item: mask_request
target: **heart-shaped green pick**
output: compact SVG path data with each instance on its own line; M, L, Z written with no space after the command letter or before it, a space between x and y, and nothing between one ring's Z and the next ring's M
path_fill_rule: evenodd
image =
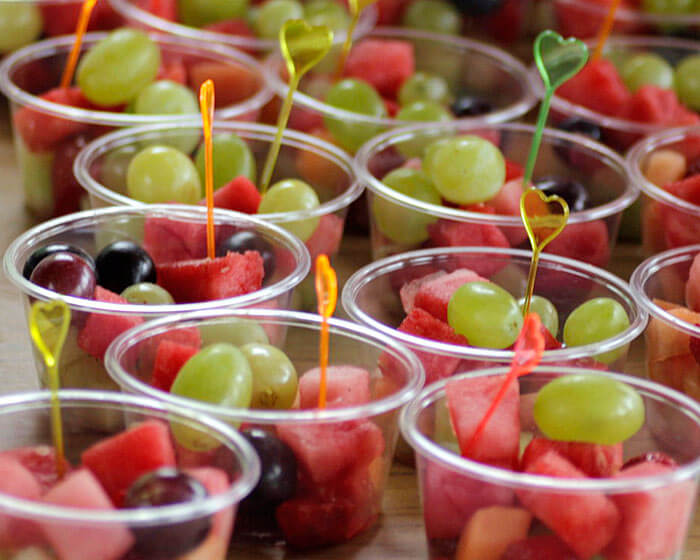
M534 59L546 89L555 89L579 72L588 60L588 48L585 43L573 37L566 39L552 30L546 30L539 34L534 43Z

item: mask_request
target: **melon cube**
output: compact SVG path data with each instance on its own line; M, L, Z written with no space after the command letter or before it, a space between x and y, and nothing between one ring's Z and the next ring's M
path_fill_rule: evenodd
M689 271L688 278L685 289L685 296L686 304L693 312L700 312L700 252L694 258Z
M56 466L57 462L53 446L43 445L17 448L0 452L0 458L6 458L17 461L32 474L39 485L41 494L45 493L57 482L59 478ZM71 470L71 466L68 461L64 458L63 463L64 473Z
M617 115L628 102L630 94L623 82L616 68L612 62L604 58L589 62L580 72L560 86L556 92L559 96L572 102L586 107L597 112L609 115Z
M681 199L696 205L700 205L700 174L696 174L678 181L672 182L663 185L664 190Z
M0 493L28 500L41 500L42 488L32 472L18 460L4 453L0 458ZM33 521L12 516L4 512L0 512L0 548L13 548L42 543L42 535Z
M217 189L214 193L213 198L214 207L224 209L236 211L248 214L256 214L262 197L253 182L247 176L241 176L236 177L226 184ZM206 205L206 197L200 203L200 205Z
M413 279L405 283L400 289L399 294L403 309L407 315L413 310L416 295L423 284L431 280L438 278L447 274L445 271L439 270L419 278Z
M653 184L658 186L662 186L680 180L685 176L687 168L687 161L685 156L681 153L672 149L660 149L649 155L644 166L644 174L647 180Z
M144 220L143 243L143 248L151 257L156 265L186 260L201 258L206 255L206 225L202 223L197 223L173 219L162 216L149 216Z
M567 225L561 233L547 247L547 252L592 264L601 267L606 267L610 259L610 248L609 235L606 223L602 220L596 220L589 222L575 223Z
M449 302L456 290L464 284L476 281L484 281L486 280L473 271L468 269L460 269L452 272L426 281L419 287L414 299L414 305L428 312L441 321L447 322L447 309Z
M310 254L313 264L318 255L324 254L330 257L334 255L338 252L342 238L344 226L344 218L331 213L320 217L318 225L310 237L306 240L305 244Z
M150 384L155 387L164 391L169 391L179 371L186 362L198 352L198 348L192 346L180 344L169 340L162 340L159 344L156 353L154 365Z
M395 99L399 89L405 80L413 74L415 66L414 53L414 48L411 42L400 40L372 39L364 39L353 47L347 59L344 70L345 76L358 78L372 85L381 96Z
M512 506L492 506L480 509L473 514L463 531L458 544L456 554L456 560L499 560L506 549L511 543L519 541L527 536L532 518L532 514L524 509Z
M651 361L659 361L674 357L683 356L689 354L689 335L658 319L651 318L645 333L647 348L647 358ZM668 313L678 318L691 324L700 323L700 313L694 312L682 307L677 307L667 310Z
M534 437L524 451L521 461L521 470L525 470L541 456L548 452L553 451L568 459L572 464L588 476L595 477L611 477L623 466L623 448L622 443L611 445L604 445L579 442L573 442L555 441L540 437Z
M362 405L370 401L370 375L366 369L347 365L332 365L327 367L326 378L326 407L331 408L337 408ZM300 408L305 409L318 407L320 379L320 368L313 368L302 375L299 380L299 392Z

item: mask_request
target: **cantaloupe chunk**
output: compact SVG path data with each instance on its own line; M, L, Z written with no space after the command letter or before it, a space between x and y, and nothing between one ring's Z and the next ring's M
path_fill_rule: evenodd
M509 545L525 538L528 534L533 514L522 508L501 506L492 506L485 508L479 509L471 518L461 534L456 553L456 560L499 560Z

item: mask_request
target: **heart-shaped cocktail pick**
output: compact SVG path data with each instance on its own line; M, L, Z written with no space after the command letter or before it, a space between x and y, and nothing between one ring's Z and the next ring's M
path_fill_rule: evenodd
M333 32L328 26L312 26L302 20L287 20L280 30L279 37L280 48L285 61L289 77L289 86L287 95L280 110L277 124L278 130L268 153L261 179L260 190L263 195L269 185L279 152L283 133L286 127L292 107L294 93L298 88L301 78L306 73L325 57L332 45L333 39Z
M207 227L206 231L207 249L207 254L209 259L215 259L215 241L214 220L213 211L214 207L213 192L213 155L212 132L215 101L215 94L213 80L207 79L200 87L199 101L203 124L204 147L205 161L205 188L207 211Z
M63 432L58 392L60 385L58 370L58 365L69 327L71 314L68 305L60 299L47 302L35 302L31 307L29 317L29 325L30 335L45 362L51 395L51 415L52 431L56 461L56 469L58 476L62 477L65 471Z
M378 0L350 0L348 2L351 14L351 20L343 46L336 70L336 78L342 76L347 58L351 49L353 38L353 34L362 12L366 8Z
M97 0L84 0L81 9L74 37L74 43L62 76L60 87L65 89L69 87L72 81L80 52L83 38L87 30L90 17Z
M322 319L319 348L320 381L319 388L319 408L323 409L326 405L326 392L327 384L326 380L329 349L329 332L328 319L333 315L337 302L337 277L335 271L331 266L327 255L322 254L317 257L315 265L315 287L318 304L318 312Z

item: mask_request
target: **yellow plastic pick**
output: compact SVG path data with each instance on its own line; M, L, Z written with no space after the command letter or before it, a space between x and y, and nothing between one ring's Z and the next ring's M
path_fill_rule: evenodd
M347 35L344 42L336 71L336 78L339 78L343 73L344 67L352 45L354 30L359 20L359 18L363 10L370 5L376 2L378 0L349 0L349 4L351 15L351 21L347 31Z
M315 265L315 286L318 304L318 312L322 319L320 343L319 348L320 375L319 396L319 408L323 409L326 405L327 372L329 348L329 331L328 320L334 313L337 302L337 274L330 264L329 259L324 253L317 257Z
M207 211L207 227L206 231L207 245L207 254L209 259L215 259L215 236L213 211L214 207L213 196L213 156L212 133L213 119L215 100L214 85L212 79L208 79L201 85L199 94L200 110L202 115L205 153L205 187Z
M75 33L75 40L62 76L60 87L65 89L69 87L72 82L80 51L83 39L86 32L90 17L97 0L85 0L82 5Z
M333 32L328 26L312 26L303 20L287 20L280 30L279 39L281 51L285 61L289 76L289 90L280 110L277 124L278 130L268 153L261 179L260 190L263 195L269 185L279 152L283 133L286 127L291 112L294 95L304 74L321 61L331 48L333 40Z
M612 0L608 12L599 32L596 47L592 59L594 61L598 60L602 55L603 50L609 36L612 31L614 23L615 15L620 3L620 0Z
M60 479L65 474L65 460L62 422L58 392L60 385L58 367L61 352L65 342L70 322L71 312L66 303L61 300L55 300L47 302L35 302L30 309L29 322L29 328L31 337L44 360L47 369L51 398L51 412L52 434L55 452L57 474Z
M566 225L569 215L569 207L564 199L556 195L547 196L537 188L529 188L522 195L520 201L520 211L522 220L532 247L533 254L528 277L528 281L523 312L524 316L528 314L534 287L537 267L540 254L549 243L559 235Z

